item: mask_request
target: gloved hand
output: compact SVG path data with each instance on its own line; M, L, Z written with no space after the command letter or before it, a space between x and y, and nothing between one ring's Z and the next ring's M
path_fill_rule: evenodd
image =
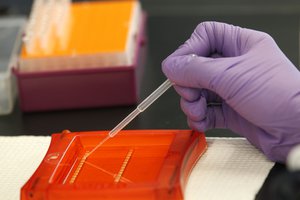
M300 73L282 52L271 37L266 33L217 22L205 22L198 25L191 37L172 54L163 61L162 68L166 76L175 84L175 88L181 97L181 108L187 116L189 126L194 129L202 131L214 128L227 128L247 138L250 142L261 150L272 161L285 162L289 150L295 145L300 143Z

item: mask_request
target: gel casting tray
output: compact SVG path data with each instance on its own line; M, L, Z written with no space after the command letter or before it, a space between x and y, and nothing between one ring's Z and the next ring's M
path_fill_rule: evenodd
M87 157L85 156L107 136L108 131L82 132L76 132L64 131L59 134L53 134L50 146L47 153L38 168L32 176L21 189L21 199L24 200L62 200L68 199L77 200L82 199L86 200L99 199L120 199L127 200L142 199L146 200L155 199L167 200L174 199L184 199L184 189L190 173L194 165L204 152L206 148L206 141L203 133L196 132L189 130L123 130L119 134L105 142L101 147Z

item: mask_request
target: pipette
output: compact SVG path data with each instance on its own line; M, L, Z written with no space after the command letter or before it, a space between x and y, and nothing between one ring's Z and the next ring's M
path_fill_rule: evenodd
M87 154L86 153L86 158L90 155L96 150L104 143L109 139L113 137L128 124L139 114L145 110L166 91L172 86L172 84L168 78L164 83L163 83L153 92L137 106L137 108L133 111L125 118L114 128L108 133L107 137L106 137L93 149Z

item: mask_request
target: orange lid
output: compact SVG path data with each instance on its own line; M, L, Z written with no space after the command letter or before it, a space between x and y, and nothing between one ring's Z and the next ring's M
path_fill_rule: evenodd
M54 24L50 29L48 40L48 48L46 52L41 47L41 41L37 38L33 39L35 43L32 52L27 52L24 44L21 52L21 58L35 58L72 55L87 54L118 52L123 52L126 50L126 46L132 21L132 16L136 7L138 5L138 1L134 0L124 0L120 1L103 1L81 2L73 3L70 5L68 19L64 24L65 31L63 36L58 37L56 33L56 28ZM62 41L66 45L61 45Z

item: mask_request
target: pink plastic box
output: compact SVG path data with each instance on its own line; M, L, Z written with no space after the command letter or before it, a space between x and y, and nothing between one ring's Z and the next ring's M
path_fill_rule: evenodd
M141 77L143 69L142 50L145 43L145 34L144 30L146 17L144 13L138 36L137 34L135 53L134 64L130 66L117 66L102 68L68 70L43 72L20 72L16 66L13 71L17 79L21 109L26 112L56 110L110 106L125 105L131 105L137 103L138 95L139 81Z

